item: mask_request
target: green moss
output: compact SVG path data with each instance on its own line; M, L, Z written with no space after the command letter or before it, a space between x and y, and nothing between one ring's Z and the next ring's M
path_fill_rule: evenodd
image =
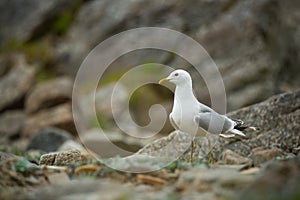
M77 0L73 2L73 3L70 7L70 8L66 10L59 15L57 17L53 22L51 26L52 31L60 35L64 34L69 28L73 20L75 15L81 6L83 2L83 0Z
M50 63L53 59L53 52L50 43L50 41L46 40L46 39L38 41L23 43L16 41L18 40L11 39L0 49L0 53L9 52L20 52L25 54L27 61L31 63L35 63L37 62L43 64Z
M43 67L44 68L40 68L36 73L35 76L35 80L38 84L39 83L49 80L53 79L55 76L55 75L54 71L50 69L46 69Z
M62 34L66 32L70 26L70 25L72 21L72 16L71 12L66 12L62 13L53 23L52 26L52 30L57 33L60 34Z
M35 165L24 159L19 159L21 160L18 160L15 164L11 166L12 170L16 171L17 172L25 174L29 174L33 172L37 169L39 168Z

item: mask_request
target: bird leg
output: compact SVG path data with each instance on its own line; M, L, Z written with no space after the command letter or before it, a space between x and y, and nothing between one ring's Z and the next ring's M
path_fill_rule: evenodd
M191 155L190 153L190 158L189 162L192 163L193 162L193 158L194 146L194 141L192 140L190 147Z
M208 162L209 164L213 164L213 160L212 147L210 139L207 137L208 142L209 154L209 158Z

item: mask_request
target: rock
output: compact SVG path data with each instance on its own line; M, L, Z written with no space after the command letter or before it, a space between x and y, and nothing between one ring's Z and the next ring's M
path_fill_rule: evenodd
M38 150L46 152L50 152L57 151L65 141L70 140L71 138L69 133L63 130L56 128L44 128L42 129L41 129L37 132L34 135L31 139L27 147L27 150Z
M213 192L215 196L217 191L219 196L225 196L231 200L235 195L235 190L238 190L250 184L253 179L253 177L245 175L242 175L237 171L233 169L227 169L223 168L221 169L194 169L181 173L178 180L175 184L176 189L180 191L184 194L189 194L193 192L198 193L202 193Z
M20 110L13 110L11 111L7 111L0 115L0 136L1 140L8 142L20 136L23 126L25 118L25 114Z
M55 20L55 17L64 10L69 7L72 1L68 0L62 0L64 1L56 0L51 1L43 3L37 0L30 1L30 2L14 0L10 1L9 0L1 1L0 6L1 19L0 24L1 27L6 27L5 29L1 29L0 34L0 46L5 45L9 41L18 41L23 42L35 38L39 36L49 29L50 22Z
M0 151L0 163L2 163L4 161L11 159L17 159L18 157L13 154L5 152Z
M0 91L1 95L0 102L0 111L3 111L4 109L22 107L24 97L31 87L33 83L34 79L34 68L31 66L27 65L22 57L16 57L17 62L19 62L16 66L11 69L5 76L1 77L0 82Z
M208 134L208 137L195 137L195 150L194 154L195 158L203 158L208 159L209 151L207 140L209 138L213 147L212 152L214 160L217 161L224 150L228 149L244 157L250 156L252 149L262 146L272 149L275 146L284 152L291 153L300 145L298 135L300 127L297 123L300 119L300 113L297 111L300 104L300 90L291 93L286 93L275 96L263 102L229 113L228 116L234 119L240 119L244 120L246 125L249 125L259 127L261 130L257 132L250 130L245 132L249 139L237 139L231 140L218 138L218 136ZM182 160L189 160L190 151L189 146L192 138L185 134L177 134L177 132L173 132L166 137L163 137L147 145L138 152L138 153L147 155L169 157L175 158L179 155Z
M58 151L62 152L61 151L77 150L81 152L85 151L85 148L79 143L73 140L70 140L70 139L66 141L59 147Z
M296 199L299 195L300 181L299 168L300 170L299 160L300 162L299 156L295 158L281 161L272 162L268 164L265 168L259 175L257 179L252 183L243 191L240 194L238 199L246 199L244 200L253 199Z
M71 110L72 110L71 106L69 103L65 103L55 107L35 113L34 115L27 116L24 126L23 134L25 137L29 137L39 130L46 127L55 127L63 129L73 134L76 134L76 130L75 127Z
M25 104L26 113L31 114L43 109L45 109L59 105L59 104L68 102L71 100L72 94L73 83L71 79L67 77L58 77L60 78L56 78L49 80L51 81L44 82L35 86L30 93L26 99Z
M252 150L252 154L251 157L255 166L259 165L265 162L275 158L278 157L283 156L284 154L281 150L276 148L270 149L266 149L259 147Z
M296 22L299 18L296 11L300 6L299 4L292 0L287 4L278 1L267 0L254 2L246 1L242 2L238 1L231 6L228 11L223 13L222 17L210 21L210 23L199 28L196 34L196 40L200 42L212 57L216 63L222 75L226 90L228 109L233 110L262 101L279 92L288 91L298 88L299 82L291 73L295 74L299 73L299 60L297 54L300 46L298 40L294 38L300 33L298 28L291 30L287 25L288 23L292 27L297 27ZM195 88L197 94L205 103L210 104L210 96L206 88L202 86ZM195 85L202 85L199 78L195 81ZM277 37L278 32L282 32L283 37ZM213 93L219 93L215 89ZM290 64L286 65L287 59ZM272 21L273 23L267 23Z
M191 143L192 138L188 135L184 133L176 131L174 131L167 136L160 139L156 140L149 144L148 144L138 151L137 154L146 155L157 157L167 157L176 159L177 158L184 154L189 148Z
M91 129L80 135L80 138L82 143L85 147L99 155L103 158L109 158L117 156L127 156L132 154L142 147L142 144L139 139L135 139L129 138L120 133L116 132L105 131L104 133L99 129ZM106 150L109 149L109 151Z
M68 67L70 66L78 68L81 62L88 52L100 42L104 40L109 36L116 34L123 31L138 27L166 27L180 31L189 30L197 30L200 25L208 23L213 18L217 17L231 0L225 0L221 2L194 1L190 2L171 0L162 2L158 0L150 1L113 1L106 0L102 1L92 1L88 2L81 7L71 27L66 36L68 40L60 45L58 53L61 58L62 65L66 71L72 69L73 74L78 69ZM169 61L168 53L161 51L147 49L149 50L137 51L133 52L128 55L124 55L116 61L110 69L120 70L120 66L124 67L129 66L135 66L138 64L150 61L154 63L163 63ZM89 35L85 34L88 27ZM182 12L182 10L189 10L189 12ZM198 11L199 6L203 12ZM147 11L143 9L146 5ZM116 17L116 10L118 10L118 14ZM141 38L136 38L136 40L141 40Z
M249 165L252 163L252 160L248 158L242 156L228 149L226 150L224 150L226 151L222 152L222 155L221 162L225 164L232 165L250 164Z
M75 150L69 150L71 151L57 152L53 153L45 154L41 156L39 165L61 166L70 166L68 165L74 164L78 162L82 162L86 160L86 157L82 155L79 151Z
M298 90L290 93L286 93L274 96L265 101L258 104L241 109L228 114L229 117L236 119L241 119L248 125L259 127L261 130L257 132L253 131L245 131L249 138L250 139L234 142L229 144L225 144L224 148L228 148L244 156L250 155L253 148L262 147L269 149L276 147L287 153L292 153L295 148L299 147L300 143L298 136L300 129L298 122L300 119L299 104L300 106L300 90Z

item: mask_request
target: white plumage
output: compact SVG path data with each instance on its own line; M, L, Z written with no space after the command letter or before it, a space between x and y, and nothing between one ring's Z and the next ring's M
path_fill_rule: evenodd
M239 121L233 120L224 115L218 113L209 107L199 102L196 98L193 92L192 84L192 80L190 74L184 70L181 69L173 71L167 78L160 80L160 84L164 81L168 81L176 85L174 97L174 102L172 111L169 116L172 126L177 130L194 135L196 134L205 135L207 131L213 134L217 134L225 138L232 137L236 136L236 135L245 137L245 134L236 128L240 127L243 123L242 121L238 120Z

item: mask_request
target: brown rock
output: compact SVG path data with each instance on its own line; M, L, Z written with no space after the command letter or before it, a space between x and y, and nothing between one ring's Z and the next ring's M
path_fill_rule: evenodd
M75 150L70 150L72 151L69 151L58 153L53 164L53 165L58 166L66 166L72 164L72 163L81 162L85 160L84 158L79 151Z
M40 160L39 165L53 165L56 157L57 155L57 153L48 153L50 154L45 154L40 157Z
M67 77L59 77L61 78L56 78L46 82L40 84L35 86L32 91L28 96L26 100L25 105L26 113L30 114L46 108L52 107L62 103L64 103L71 100L73 83L71 79Z
M8 108L12 108L21 107L22 105L22 101L26 93L28 92L32 85L34 80L34 68L30 66L27 65L22 57L17 57L18 61L17 65L8 72L5 76L1 77L0 82L0 92L1 96L0 101L0 111L1 111Z
M28 137L32 135L37 131L42 128L49 127L51 126L60 128L68 131L74 134L76 133L76 131L71 110L71 105L67 103L66 103L53 108L47 109L48 110L43 110L33 115L28 116L25 121L25 125L23 133L25 137Z
M253 148L251 158L253 159L254 165L258 165L270 160L277 157L281 156L285 155L284 154L281 150L276 148L270 149L266 149L259 147L254 149Z
M46 165L63 166L67 166L74 163L79 162L85 161L86 159L86 157L82 155L79 151L75 150L69 150L71 151L58 152L46 154L42 155L40 159L40 165Z

